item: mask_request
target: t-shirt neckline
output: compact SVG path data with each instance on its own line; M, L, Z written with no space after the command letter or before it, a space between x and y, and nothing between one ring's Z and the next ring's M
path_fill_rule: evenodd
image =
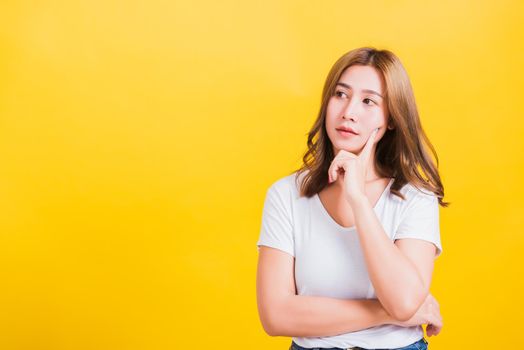
M320 208L323 214L327 219L329 221L336 227L340 230L350 232L348 231L352 231L356 230L356 225L354 225L350 227L346 227L341 225L337 222L332 217L324 206L317 192L314 196L316 201ZM391 185L394 179L392 177L384 190L379 197L373 208L375 210L381 203L387 192L388 192Z

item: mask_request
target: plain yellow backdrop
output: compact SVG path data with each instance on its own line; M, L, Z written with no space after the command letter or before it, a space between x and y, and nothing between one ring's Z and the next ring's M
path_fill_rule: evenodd
M524 8L521 1L357 1L115 1L87 0L83 1L2 1L0 12L0 349L27 349L288 349L291 339L265 335L257 316L255 284L258 239L264 195L269 185L298 167L306 145L306 135L318 112L322 85L331 65L346 51L366 45L395 51L411 78L423 125L437 151L449 209L441 209L442 256L437 259L431 291L440 303L445 326L439 336L429 338L431 349L518 348L523 308L524 112L522 101L524 74Z

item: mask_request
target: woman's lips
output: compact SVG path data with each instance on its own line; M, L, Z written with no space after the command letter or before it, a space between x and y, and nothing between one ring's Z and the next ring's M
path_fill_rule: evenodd
M351 132L340 129L337 129L337 132L341 135L345 137L356 136L358 135Z

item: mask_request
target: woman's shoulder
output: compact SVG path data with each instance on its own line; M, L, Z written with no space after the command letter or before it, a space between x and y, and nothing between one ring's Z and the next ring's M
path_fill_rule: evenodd
M420 186L415 185L414 183L409 182L400 187L399 191L405 198L405 200L398 199L402 204L406 205L410 203L421 201L428 202L438 201L437 195L433 192L427 189ZM392 194L393 197L398 197L396 196Z
M269 190L283 194L290 194L296 192L298 189L298 183L302 176L299 176L297 172L284 176L278 178L270 183L268 190Z
M435 196L435 193L427 189L420 186L418 186L411 182L408 182L402 186L400 190L403 194L412 195L420 195Z
M271 182L267 191L269 195L276 196L280 197L282 199L286 199L292 202L302 201L302 197L300 195L300 185L303 178L305 174L296 171L292 173L284 176L282 176Z

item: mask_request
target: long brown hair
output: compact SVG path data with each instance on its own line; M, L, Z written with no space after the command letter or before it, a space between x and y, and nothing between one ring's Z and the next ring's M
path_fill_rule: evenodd
M400 190L405 184L410 183L419 189L423 188L432 192L438 197L438 201L441 206L446 207L451 203L443 201L444 191L438 170L439 161L435 150L422 128L411 84L407 73L397 56L388 50L378 50L373 47L363 47L349 51L337 60L329 72L323 88L320 110L312 128L308 133L307 150L302 157L303 163L299 169L292 172L296 174L296 182L303 172L303 180L300 184L300 195L310 197L321 191L328 183L328 169L334 157L332 144L328 136L325 125L327 105L330 99L334 94L336 85L344 71L352 65L365 65L374 67L381 73L385 83L385 98L390 116L388 123L394 128L387 128L386 132L376 145L375 158L377 172L380 177L395 177L389 191L405 200ZM430 156L429 149L435 158L435 162Z

